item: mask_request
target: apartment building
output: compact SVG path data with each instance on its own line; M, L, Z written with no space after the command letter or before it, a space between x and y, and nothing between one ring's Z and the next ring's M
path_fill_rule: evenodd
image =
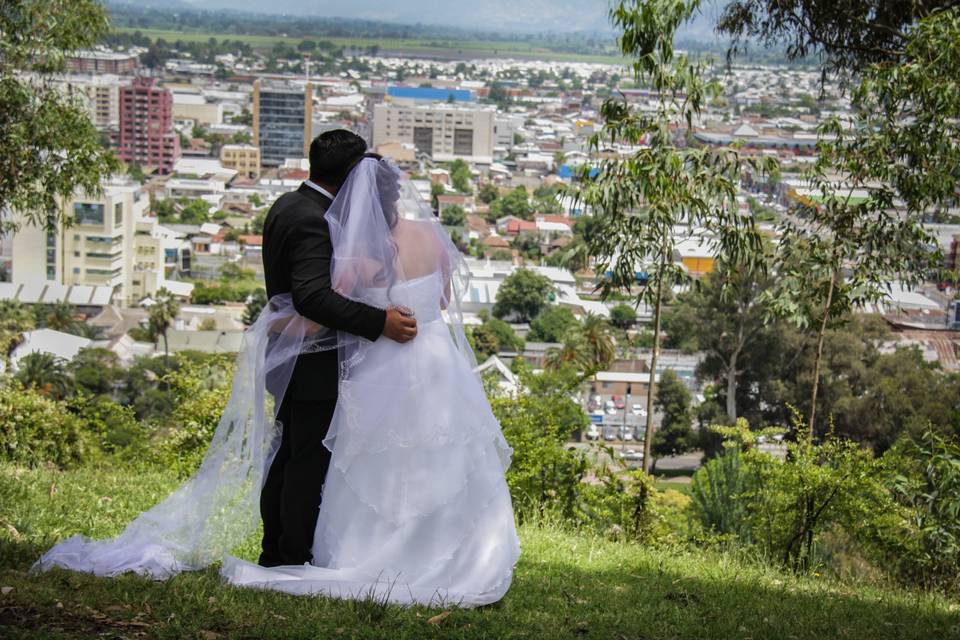
M88 50L75 52L67 58L66 67L69 72L89 74L123 74L135 72L139 65L139 58L137 54L133 53Z
M439 161L449 161L460 158L473 163L491 164L497 141L495 131L496 111L494 107L452 102L427 102L399 99L392 99L374 106L373 144L375 148L390 142L413 144L419 153L424 153Z
M120 118L120 93L122 86L128 84L129 80L116 75L76 75L66 77L65 83L82 94L91 120L98 130L109 133L115 138L119 132Z
M72 225L56 224L53 230L25 224L12 236L12 282L17 283L50 281L66 285L81 285L109 287L114 293L114 300L130 306L164 287L180 295L189 296L192 286L187 283L172 282L166 278L180 269L184 260L189 260L189 246L181 235L160 225L154 218L147 215L149 198L140 186L132 182L116 181L105 184L101 195L97 197L78 195L63 202L63 217L72 219Z
M258 78L254 83L253 92L253 145L259 147L261 156L261 163L266 166L281 166L286 158L308 158L309 146L312 140L312 84L299 85L290 83L268 83Z
M244 144L228 144L221 147L220 160L222 165L227 168L235 170L241 175L251 179L257 179L260 177L261 159L260 149L256 146Z
M120 89L120 125L117 143L119 157L125 162L136 162L146 167L154 167L159 173L166 174L171 172L174 164L181 154L179 135L173 130L172 94L169 90L158 87L156 79L141 77L135 79L132 84Z

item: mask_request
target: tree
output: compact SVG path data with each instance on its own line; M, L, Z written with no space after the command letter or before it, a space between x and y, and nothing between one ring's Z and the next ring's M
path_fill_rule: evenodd
M446 190L444 185L438 182L431 184L431 204L434 211L439 211L439 204L438 197L445 194Z
M33 330L36 325L33 312L21 303L10 300L0 300L0 359L7 364L11 352L22 342L24 333Z
M146 176L140 164L136 162L131 162L126 168L127 174L130 178L139 183L142 184L146 181Z
M530 203L529 195L525 187L521 185L510 191L507 195L494 200L490 207L490 214L493 219L505 216L514 216L523 219L529 219L533 211L532 207Z
M485 204L490 204L499 197L499 189L493 182L484 182L480 187L477 196L480 201Z
M694 441L692 429L691 398L690 393L682 381L673 370L667 369L661 375L661 381L656 393L655 407L662 415L661 425L654 437L651 449L655 459L684 453L692 448Z
M148 314L150 331L156 337L162 336L164 341L164 355L169 359L169 349L167 333L179 312L180 306L172 294L166 288L161 288L153 297L153 304L149 307Z
M728 421L733 424L739 415L737 410L740 376L748 369L758 365L749 352L756 346L765 349L772 346L776 332L774 327L768 323L768 308L763 302L760 294L770 287L770 277L762 273L720 265L718 269L701 280L701 285L682 296L669 315L670 340L673 346L680 346L688 350L705 352L705 357L698 368L698 375L721 382L720 396L724 398Z
M899 60L904 55L912 26L920 20L957 5L951 0L759 0L733 0L723 10L717 28L718 32L733 37L729 56L745 48L748 42L777 46L785 45L788 59L799 59L815 53L823 54L830 69L857 71L872 64Z
M245 326L251 326L258 318L262 310L267 304L267 296L265 288L256 288L247 300L243 315L242 321Z
M528 334L528 339L535 342L552 342L557 343L562 342L567 333L576 327L579 323L569 308L556 305L549 305L542 310L530 324L530 330Z
M118 369L120 365L119 357L110 350L102 348L88 348L80 350L66 367L72 376L77 390L92 396L111 396L119 380Z
M159 221L164 222L170 222L175 220L176 214L176 204L173 200L167 199L163 199L161 200L154 200L152 203L152 211L157 214Z
M470 333L471 343L478 361L483 361L499 352L500 346L497 336L491 327L485 324L482 324L473 328Z
M620 304L611 309L610 315L610 321L612 325L618 328L626 330L633 326L636 321L637 316L636 311L632 306L625 304Z
M49 353L41 352L33 352L18 360L16 378L24 387L35 389L42 394L58 399L66 397L70 391L71 381L63 360Z
M547 277L528 269L517 269L503 281L497 292L497 296L493 309L493 315L501 319L512 314L521 322L527 322L536 317L547 302L548 296L554 288Z
M548 371L557 372L570 368L579 371L589 371L592 365L588 348L581 333L577 331L570 331L563 337L562 346L549 349L545 355L544 365Z
M0 211L16 211L33 225L51 225L62 214L61 202L79 192L99 194L102 180L119 167L112 153L101 145L100 135L92 123L77 90L63 88L56 77L65 70L66 57L73 51L94 47L106 33L108 22L105 7L93 0L7 0L0 12L0 32L3 42L0 57L0 157L4 158L0 178ZM9 229L16 225L8 220L3 225Z
M210 206L203 199L194 199L187 203L183 208L180 214L180 223L187 224L199 225L208 222L208 217Z
M762 252L761 236L753 220L739 215L736 199L741 170L749 166L757 176L775 167L775 160L742 157L735 148L686 146L673 128L678 121L689 130L708 98L719 95L719 84L703 80L708 62L674 54L673 42L678 27L693 16L700 3L669 0L621 0L611 11L612 20L621 33L618 43L622 53L631 58L634 81L650 88L658 96L654 113L639 110L622 96L610 96L600 109L605 126L591 137L589 149L597 160L582 167L579 198L593 208L599 229L590 245L590 255L597 260L597 272L611 274L602 281L601 294L605 299L614 291L626 291L653 308L654 342L650 369L656 371L661 339L661 316L664 296L675 284L687 281L689 276L673 259L677 238L674 229L679 226L702 230L702 238L731 263L755 261ZM644 447L644 470L650 469L655 383L651 382ZM637 148L628 158L605 158L600 155L611 139ZM648 275L639 283L637 272L642 268Z
M576 330L580 335L584 343L589 361L592 367L598 370L607 369L615 358L615 345L610 332L610 326L607 320L601 316L588 312L584 316L580 325Z
M773 311L801 327L815 327L817 342L807 426L812 437L816 426L817 402L825 334L830 327L843 322L852 308L886 299L893 280L914 287L939 268L943 259L923 221L932 213L956 203L956 185L960 177L960 88L955 81L960 69L960 10L936 12L911 29L898 64L880 63L865 67L851 95L852 124L831 116L819 128L818 156L807 177L816 195L800 202L793 218L783 221L776 262L777 286L768 295Z
M43 308L41 325L57 331L68 332L76 324L76 320L74 316L75 311L71 305L63 301L59 301Z
M466 217L466 213L462 207L458 205L448 205L443 208L441 215L441 223L448 226L461 226L465 223Z
M497 318L487 318L483 323L493 334L496 338L499 347L498 351L512 351L517 352L522 350L524 346L524 339L518 336L511 326L506 322Z
M452 185L458 192L465 193L469 193L473 191L471 186L472 176L469 166L463 159L457 159L452 163L450 172Z

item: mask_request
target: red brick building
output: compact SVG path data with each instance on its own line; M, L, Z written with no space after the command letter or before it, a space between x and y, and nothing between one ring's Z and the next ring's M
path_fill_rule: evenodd
M154 167L159 173L168 174L181 154L179 135L173 130L172 107L173 103L172 92L156 86L156 78L135 78L133 84L120 88L120 120L117 144L119 157L125 162L135 162L145 167Z

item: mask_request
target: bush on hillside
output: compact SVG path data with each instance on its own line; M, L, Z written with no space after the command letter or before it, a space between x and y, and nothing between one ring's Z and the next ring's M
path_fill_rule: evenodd
M0 459L31 467L46 463L51 463L63 467L73 466L83 461L92 451L91 444L84 431L81 420L69 412L63 404L45 396L35 390L25 388L15 382L7 382L0 390Z

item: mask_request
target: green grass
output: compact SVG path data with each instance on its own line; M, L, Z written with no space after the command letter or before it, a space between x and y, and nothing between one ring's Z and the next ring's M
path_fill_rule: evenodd
M0 464L0 586L13 588L0 598L0 638L79 638L104 637L199 638L512 638L665 640L679 638L714 639L960 639L960 607L939 596L884 588L858 586L783 573L736 554L687 549L659 549L612 542L546 525L520 527L523 549L512 589L501 603L478 610L454 610L440 622L428 622L439 610L385 606L372 602L345 602L313 597L296 597L223 586L215 569L182 575L161 584L132 576L106 580L63 571L31 576L27 570L39 554L56 540L77 532L98 536L114 534L137 513L160 498L177 483L169 473L155 470L83 469L72 471L26 470ZM242 551L248 556L256 550L253 540Z
M558 52L529 43L508 41L420 39L379 39L320 37L315 39L332 42L339 47L358 47L363 48L376 45L383 51L413 54L432 54L442 57L460 56L473 57L500 57L543 60L565 62L588 62L614 64L625 64L624 58L617 55L582 54ZM218 40L243 41L255 48L269 48L278 42L295 46L306 38L294 37L183 31L156 29L140 29L128 27L114 28L117 33L132 33L138 31L143 35L152 39L162 38L171 43L180 40L186 42L206 42L212 37Z

